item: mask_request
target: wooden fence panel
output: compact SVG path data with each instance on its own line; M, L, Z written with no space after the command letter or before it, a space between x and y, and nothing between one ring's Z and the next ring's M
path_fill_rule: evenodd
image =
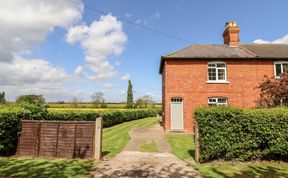
M46 122L48 123L42 122L44 123L39 123L41 124L40 137L40 141L39 156L44 157L56 157L57 143L57 136L58 130L57 132L58 126L60 124L53 122Z
M74 156L74 148L75 132L76 124L72 124L68 123L69 124L64 123L60 123L59 125L58 138L57 155L57 157L73 158Z
M18 148L22 148L17 150L17 153L23 156L37 156L38 152L38 137L39 127L39 123L35 122L24 122L26 123L22 123L22 130L20 138L22 138L18 140Z
M38 156L45 157L78 158L85 159L90 158L94 159L95 151L101 150L101 144L97 143L98 145L94 144L96 143L95 139L97 135L95 131L96 126L96 122L72 121L21 121L22 129L18 140L17 155L20 156ZM102 124L100 127L102 131Z
M89 157L91 158L93 154L94 150L93 151L94 137L94 125L90 124L80 124L82 125L77 125L76 131L75 148L75 153L74 157L79 158L84 158Z

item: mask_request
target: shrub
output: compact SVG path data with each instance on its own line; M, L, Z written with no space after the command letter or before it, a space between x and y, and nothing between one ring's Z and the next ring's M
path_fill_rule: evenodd
M20 107L2 107L0 110L0 155L8 155L13 154L14 151L15 153L15 146L17 142L18 134L20 126L21 125L19 123L20 119L25 119L29 118L30 112Z
M123 110L95 111L59 111L49 112L44 115L38 114L32 109L28 107L25 108L13 105L14 106L5 107L1 106L0 109L0 155L5 155L13 153L15 150L19 132L20 126L20 119L33 120L37 119L48 120L55 120L78 121L95 121L97 117L103 117L103 126L107 127L127 121L139 119L147 117L152 117L156 116L159 111L157 110L150 110L146 109L138 110L127 110L121 111Z
M46 105L43 104L39 102L35 101L34 103L24 102L20 103L19 106L20 106L26 110L29 110L30 112L29 119L32 119L37 120L45 118L48 112L47 109Z
M229 160L239 160L243 161L257 159L282 159L288 157L288 109L283 108L267 109L253 109L247 110L225 107L204 107L206 108L201 108L195 111L195 116L199 127L201 156L200 157L200 162L220 159Z

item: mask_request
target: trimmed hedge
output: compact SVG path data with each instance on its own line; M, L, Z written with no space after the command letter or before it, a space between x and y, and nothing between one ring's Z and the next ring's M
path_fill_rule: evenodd
M200 161L202 162L221 159L228 160L238 160L242 161L258 159L288 159L288 109L283 108L267 109L251 109L247 110L225 107L205 107L196 110L194 114L198 123L200 139L200 147L201 151L200 156Z
M135 120L147 117L155 117L160 112L156 109L135 109L131 110L118 110L98 111L75 111L77 112L69 111L57 111L49 112L47 115L46 120L61 120L90 121L94 121L98 117L102 117L103 119L103 126L106 127L112 126L120 123L128 121Z
M75 112L71 111L67 112L63 111L57 112L50 112L44 117L40 120L56 120L77 121L95 121L97 117L103 117L103 126L106 127L112 126L124 122L139 119L147 117L155 117L159 112L158 110L146 109L138 109L136 110L126 110L94 111L90 111L78 112L80 111ZM17 141L20 128L20 120L23 119L29 120L29 119L33 120L37 119L35 117L31 117L32 113L29 111L19 107L7 108L0 108L0 155L9 155L16 151L15 150Z
M8 155L12 154L15 150L15 146L17 142L17 136L19 132L20 127L19 120L29 118L30 112L22 108L20 108L16 107L12 109L10 108L1 108L0 111L0 155Z

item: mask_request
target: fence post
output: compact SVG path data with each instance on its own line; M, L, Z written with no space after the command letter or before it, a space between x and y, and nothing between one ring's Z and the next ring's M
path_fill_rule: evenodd
M102 117L100 117L96 119L95 127L94 144L94 153L93 158L97 160L101 160L102 156L102 133L103 121Z
M195 162L198 163L199 163L200 151L200 141L199 137L200 139L199 132L199 128L197 123L196 121L195 128Z

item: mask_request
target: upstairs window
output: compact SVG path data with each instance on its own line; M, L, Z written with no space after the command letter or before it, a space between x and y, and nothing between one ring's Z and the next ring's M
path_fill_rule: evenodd
M208 65L208 81L215 82L226 82L226 63L224 62L209 62Z
M213 98L209 98L208 101L208 106L227 106L227 98L221 97L211 97Z
M274 69L275 77L279 77L279 75L285 72L288 68L288 61L278 61L280 62L275 62L274 65Z

